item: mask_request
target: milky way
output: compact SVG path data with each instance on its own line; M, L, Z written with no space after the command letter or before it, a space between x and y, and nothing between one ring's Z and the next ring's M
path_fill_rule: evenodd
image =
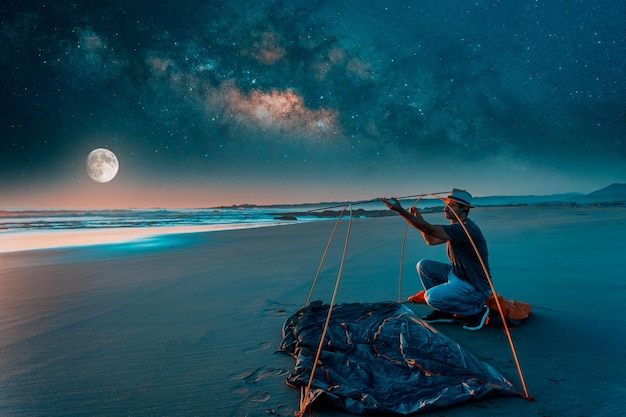
M1 99L0 189L8 206L47 205L51 194L67 194L77 206L90 197L81 163L90 150L101 147L113 150L120 160L120 172L107 191L121 205L142 205L140 189L150 204L172 205L167 189L205 190L205 199L186 200L182 193L179 204L296 202L413 193L457 187L469 188L476 194L533 194L592 190L614 182L626 182L626 3L622 1L515 1L432 1L284 1L108 2L98 5L7 2L1 6L0 60L3 84Z

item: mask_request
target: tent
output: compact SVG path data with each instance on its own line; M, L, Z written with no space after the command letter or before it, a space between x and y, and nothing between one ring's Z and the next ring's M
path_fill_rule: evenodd
M289 317L283 325L283 334L280 350L294 357L296 361L294 372L289 375L287 381L289 385L301 387L305 408L324 396L344 411L356 414L390 414L407 415L412 413L446 407L473 399L478 399L490 394L517 395L514 387L492 366L480 360L457 343L418 318L412 310L400 303L350 303L334 305L325 333L324 342L319 345L330 307L316 300ZM313 364L320 348L318 363Z

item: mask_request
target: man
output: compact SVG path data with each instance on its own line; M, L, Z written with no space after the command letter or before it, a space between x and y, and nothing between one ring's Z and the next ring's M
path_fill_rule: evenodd
M487 245L481 230L468 216L470 210L472 195L465 190L453 189L445 200L444 216L451 223L447 225L434 225L426 221L415 206L406 211L397 200L384 198L382 200L387 207L401 215L409 224L419 230L428 245L446 244L446 251L450 264L429 260L420 260L417 265L417 272L424 288L424 301L434 310L422 320L430 323L451 322L455 321L455 316L468 317L463 329L472 330L481 330L490 312L485 303L491 294L490 286L484 270L474 248L475 244L486 269L489 274Z

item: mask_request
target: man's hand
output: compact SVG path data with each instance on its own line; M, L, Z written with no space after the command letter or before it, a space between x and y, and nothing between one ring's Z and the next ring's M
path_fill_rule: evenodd
M424 219L418 209L413 205L408 211L403 208L399 201L395 198L388 198L384 197L379 199L390 209L397 212L401 216L411 225L422 233L422 235L427 244L431 245L443 243L450 240L449 236L442 225L432 225Z
M412 215L416 217L422 218L422 216L417 207L413 206L409 208L408 212Z
M388 208L392 210L397 212L401 212L404 210L400 203L397 199L393 198L388 198L383 197L381 200Z

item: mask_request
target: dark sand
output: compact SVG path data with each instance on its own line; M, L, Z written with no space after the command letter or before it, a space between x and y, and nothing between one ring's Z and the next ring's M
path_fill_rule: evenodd
M299 391L284 384L294 359L277 352L283 320L304 305L334 221L266 228L164 236L157 239L119 244L17 252L0 254L0 416L240 416L293 415L298 408ZM426 414L434 416L626 416L626 317L621 308L626 301L623 239L626 232L626 211L622 208L519 207L515 208L477 208L470 215L482 228L489 243L491 267L496 290L508 298L532 303L533 317L512 334L532 402L517 397L493 397ZM404 222L398 217L354 220L337 302L397 301L399 264ZM434 326L498 369L520 389L522 389L503 330L489 327L477 332L464 331L457 323ZM402 300L419 289L413 264L421 257L445 260L444 247L426 247L416 231L409 230L404 260ZM330 302L345 238L345 227L339 228L312 298ZM324 406L313 409L316 416L344 416L339 410ZM442 214L431 214L429 220L443 223ZM427 313L427 306L413 305L418 314Z

